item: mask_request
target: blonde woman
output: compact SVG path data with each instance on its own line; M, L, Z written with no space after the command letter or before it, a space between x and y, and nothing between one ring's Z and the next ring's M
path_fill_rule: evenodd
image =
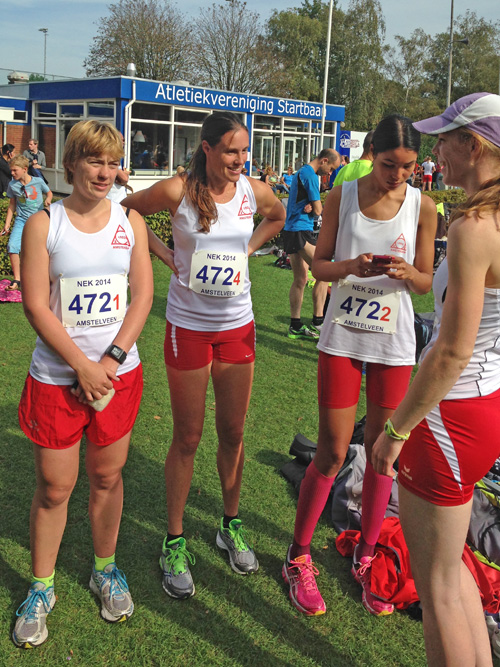
M469 523L474 485L490 468L500 453L500 243L500 96L486 93L476 93L459 99L439 116L413 124L419 131L438 136L433 151L442 166L444 183L464 188L469 199L455 210L448 234L448 254L437 270L433 285L436 314L433 336L423 354L420 368L409 390L373 447L372 461L377 473L391 476L393 463L399 454L400 517L411 558L412 571L423 609L423 627L428 664L432 666L455 665L466 667L492 665L491 652L478 589L470 573L461 561Z

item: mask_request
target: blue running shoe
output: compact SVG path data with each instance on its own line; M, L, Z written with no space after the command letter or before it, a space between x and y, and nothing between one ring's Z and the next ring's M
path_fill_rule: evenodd
M53 586L48 588L41 582L34 582L30 587L27 598L20 606L16 612L17 618L12 635L12 640L17 647L28 649L36 647L44 643L48 636L48 631L46 625L46 618L54 606L56 600Z
M101 614L102 618L109 622L122 622L127 620L132 614L134 610L134 606L129 589L126 578L124 573L116 567L115 563L110 563L102 571L93 569L89 585L92 592L99 597L101 604Z

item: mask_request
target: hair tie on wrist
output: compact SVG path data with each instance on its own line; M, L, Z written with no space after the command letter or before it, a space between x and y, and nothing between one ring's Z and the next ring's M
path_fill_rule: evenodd
M393 439L401 441L406 441L410 438L411 431L405 434L401 434L396 431L390 419L388 419L384 426L384 431L387 435Z

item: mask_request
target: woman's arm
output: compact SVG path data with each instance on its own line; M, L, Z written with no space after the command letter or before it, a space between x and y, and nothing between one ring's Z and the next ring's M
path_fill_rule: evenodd
M130 195L124 199L121 203L125 208L130 208L135 210L142 215L151 215L158 212L166 210L170 211L172 217L175 213L184 193L184 182L182 178L178 176L173 177L159 182L149 188ZM174 260L174 252L169 248L147 227L149 250L162 261L178 275Z
M412 430L449 392L468 363L473 351L483 308L485 278L493 259L493 252L498 251L498 241L489 237L487 220L460 219L451 226L448 241L448 261L449 275L439 336L422 363L408 392L391 419L397 433L406 433ZM403 444L383 434L377 440L373 448L372 461L376 471L390 476L393 462L398 456Z
M143 328L151 308L153 299L153 278L151 260L149 255L147 227L142 217L136 211L130 211L129 220L134 232L135 242L132 252L129 272L130 302L121 327L113 341L117 346L128 352L138 338ZM119 365L115 360L107 356L103 356L100 362L108 369L115 373Z
M387 273L388 277L395 280L404 280L411 291L419 295L428 293L432 286L434 254L434 243L437 226L437 213L436 206L429 196L421 196L421 204L417 231L415 257L413 264L409 264L402 258L395 256L390 266L394 270Z
M281 202L274 194L271 189L262 182L252 179L248 179L255 195L257 206L257 212L265 216L254 231L248 245L248 257L268 241L279 234L284 225L286 215L284 207Z

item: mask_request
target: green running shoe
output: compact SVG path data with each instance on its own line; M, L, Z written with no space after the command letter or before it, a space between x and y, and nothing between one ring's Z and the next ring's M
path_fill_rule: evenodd
M41 582L33 582L29 590L28 596L16 612L17 618L14 629L12 633L12 640L17 647L28 649L36 647L44 643L48 636L48 631L46 625L46 618L54 606L56 600L53 586L48 588Z
M132 614L134 610L134 605L129 590L125 575L121 570L117 569L115 563L110 563L105 567L103 571L93 569L89 585L92 592L99 597L101 604L101 617L109 622L122 622L127 620Z
M228 529L224 528L222 518L220 528L217 534L216 540L216 544L219 548L228 552L230 565L234 572L244 575L258 571L259 566L258 561L253 550L246 540L241 519L234 519L230 521Z
M309 327L303 324L300 329L297 330L292 328L290 325L287 336L291 339L296 339L319 340L319 331L314 327Z
M162 582L163 588L167 594L174 598L183 599L193 596L195 593L195 588L189 567L189 563L195 565L195 557L187 550L185 538L181 537L167 543L167 538L164 540L159 563L163 573Z

